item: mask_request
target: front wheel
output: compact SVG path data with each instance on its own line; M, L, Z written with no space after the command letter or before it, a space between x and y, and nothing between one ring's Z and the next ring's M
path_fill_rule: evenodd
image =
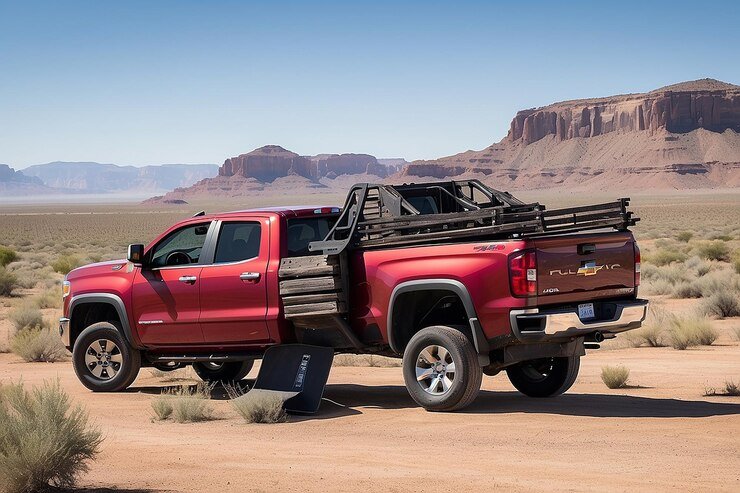
M516 389L529 397L551 397L559 395L567 391L575 382L580 366L580 356L573 356L569 357L557 357L536 359L519 363L506 369L509 379Z
M404 352L403 361L403 373L407 390L415 402L429 411L453 411L461 409L473 402L479 392L482 378L482 372L475 349L469 339L461 331L445 326L433 326L421 330L412 337Z
M118 328L112 322L100 322L89 326L76 339L73 350L73 366L80 382L89 389L96 392L117 392L125 389L133 383L137 376L141 365L141 356L139 351L130 347Z
M243 379L252 369L254 363L253 359L234 362L224 362L220 363L214 362L199 362L193 364L193 368L196 374L203 380L207 382L237 382Z

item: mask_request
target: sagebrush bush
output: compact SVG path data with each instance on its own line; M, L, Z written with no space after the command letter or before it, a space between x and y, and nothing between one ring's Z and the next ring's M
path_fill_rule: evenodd
M719 334L711 325L709 321L705 318L695 316L686 318L678 317L674 317L671 324L671 331L670 335L671 345L674 349L683 350L693 346L704 345L710 345L715 342Z
M674 286L672 292L673 297L678 298L684 299L693 298L700 298L703 296L703 292L701 284L697 282L687 281L682 281Z
M647 324L640 328L629 332L629 338L633 347L638 347L644 345L651 347L662 347L666 346L663 335L664 327L659 323L653 322Z
M704 299L702 306L703 311L710 316L715 316L719 318L723 318L740 316L740 302L736 293L725 291L717 291L708 298Z
M287 419L287 415L283 407L283 399L277 395L262 392L258 394L252 394L248 393L231 400L231 404L240 416L248 423L273 423L282 422Z
M55 362L65 360L68 356L68 352L64 346L57 332L51 329L38 327L27 327L17 332L13 337L11 341L11 351L28 362Z
M676 239L682 242L688 243L693 237L694 236L693 232L687 231L683 231L676 234Z
M158 420L165 420L169 418L172 414L173 409L172 402L172 395L161 394L153 399L151 405L154 412L155 418Z
M26 328L33 327L45 327L45 324L42 313L35 305L28 303L23 303L12 310L9 315L9 318L17 331L21 331Z
M80 266L81 262L79 258L73 255L60 255L51 265L52 269L56 272L63 274L67 274L72 270Z
M57 308L61 308L62 302L61 291L57 289L51 288L53 289L48 289L34 298L34 302L38 308L42 309Z
M7 247L0 245L0 266L4 267L18 259L18 255L15 251Z
M88 415L81 406L72 406L68 396L57 383L46 383L28 392L20 382L0 386L0 472L0 489L5 493L27 493L45 490L49 486L71 488L79 475L88 469L87 463L95 458L102 440L100 431L90 424Z
M700 257L710 260L723 261L728 261L730 257L730 248L724 241L718 240L713 241L703 242L696 247L697 253Z
M726 380L724 386L721 390L717 390L717 388L713 387L709 387L705 389L705 396L740 396L740 385L736 383L732 380Z
M701 287L703 297L707 297L717 292L733 293L740 296L740 276L727 269L715 271L699 279L698 282Z
M606 366L602 367L601 378L604 383L608 388L613 389L625 387L629 377L630 370L624 366Z
M11 296L12 292L20 286L17 277L13 273L8 271L5 267L0 266L0 296Z
M686 254L676 250L668 249L659 249L659 250L647 256L646 260L651 263L657 266L665 266L677 262L682 262L686 260L688 256Z

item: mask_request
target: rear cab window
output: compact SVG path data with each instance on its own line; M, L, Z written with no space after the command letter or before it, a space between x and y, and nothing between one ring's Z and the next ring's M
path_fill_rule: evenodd
M287 220L287 257L294 257L321 254L321 251L313 252L309 251L308 247L311 242L323 240L327 235L336 222L338 215L323 215L321 216L294 218Z
M261 238L261 228L259 222L224 222L221 226L216 247L214 261L215 264L225 263L238 262L257 257L259 254Z

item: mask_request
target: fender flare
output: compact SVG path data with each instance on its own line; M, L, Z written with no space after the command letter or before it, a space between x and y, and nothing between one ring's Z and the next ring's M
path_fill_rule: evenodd
M130 346L135 349L142 349L134 341L131 329L125 306L121 298L115 294L107 293L87 293L73 296L69 303L70 325L72 316L76 307L84 304L97 303L101 303L111 305L117 311L124 337Z
M394 305L399 295L409 292L432 290L442 290L451 291L459 297L463 304L470 326L474 345L482 364L488 359L490 350L488 341L484 334L476 313L472 299L466 287L462 282L451 279L425 279L421 280L413 280L400 283L392 290L387 313L387 334L389 346L397 354L403 353L394 340L392 327Z

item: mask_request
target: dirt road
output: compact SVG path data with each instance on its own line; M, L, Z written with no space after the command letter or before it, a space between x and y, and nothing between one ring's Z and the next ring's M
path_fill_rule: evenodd
M82 486L175 491L555 491L715 490L740 491L740 397L702 397L706 385L720 385L728 378L740 378L740 345L724 335L714 347L678 351L668 348L643 348L590 352L582 361L580 378L568 394L555 399L535 400L516 394L504 375L484 378L484 389L476 403L464 412L451 414L428 413L414 405L403 386L400 368L333 367L325 398L319 414L309 418L292 417L288 423L272 425L244 424L225 400L214 401L219 420L191 425L151 421L150 400L167 384L144 369L130 392L118 394L91 394L79 384L69 363L28 364L9 354L0 354L0 380L22 380L29 385L57 377L76 401L84 404L106 435L102 454L81 481ZM623 363L631 369L632 389L608 390L599 378L601 365Z

